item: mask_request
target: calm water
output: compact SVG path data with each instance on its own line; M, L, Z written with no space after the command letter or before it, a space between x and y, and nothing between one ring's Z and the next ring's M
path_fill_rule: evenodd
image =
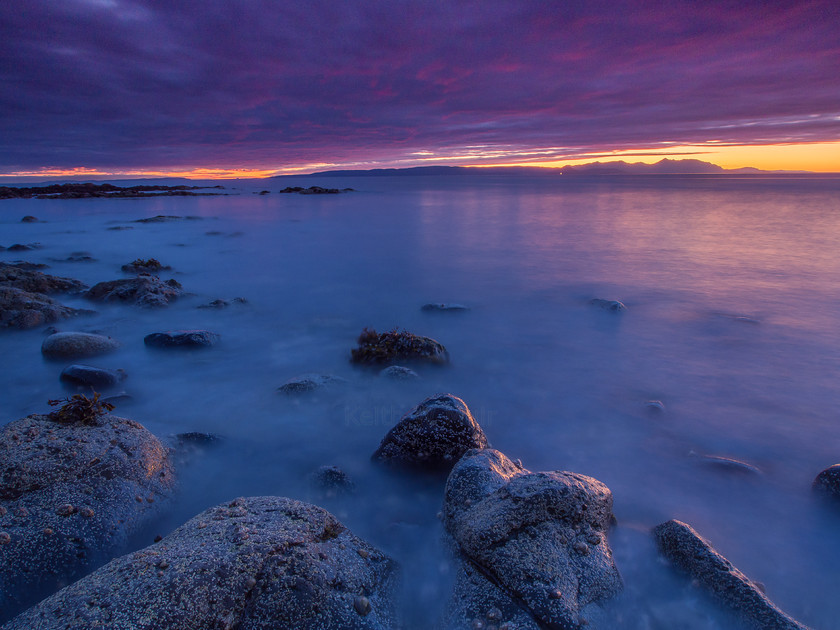
M566 469L594 476L612 488L618 525L610 538L627 590L611 609L617 628L728 628L734 622L658 561L646 530L669 517L689 521L788 612L816 628L836 628L839 616L840 515L825 512L810 494L810 483L820 470L840 460L840 180L778 180L683 178L552 182L544 179L466 180L392 177L235 183L226 187L235 196L130 200L16 200L0 202L0 244L40 242L44 248L27 253L0 252L0 259L48 262L51 273L92 283L122 277L119 266L138 257L160 259L192 295L163 310L143 311L127 306L97 306L100 315L61 323L61 330L103 331L124 343L119 352L88 363L127 370L125 388L134 398L116 409L161 435L193 430L225 435L225 444L201 457L184 473L181 497L156 532L165 533L207 506L241 495L279 494L316 502L336 513L354 531L389 552L403 564L406 615L410 628L430 627L449 595L451 569L439 543L440 481L390 476L369 463L369 456L396 419L428 395L446 390L466 400L494 446L533 470ZM0 423L47 410L46 400L66 395L57 379L63 365L41 360L42 330L0 333ZM422 381L394 384L349 365L349 351L364 326L387 329L397 326L438 339L450 349L452 367L422 370ZM145 349L144 334L176 328L206 328L222 334L222 344L209 351L167 354ZM336 374L351 381L346 391L315 400L292 401L275 392L284 381L306 371ZM352 475L360 490L349 500L322 499L312 492L305 477L323 464L337 464ZM359 192L335 196L277 195L275 191L293 184L354 187ZM452 315L422 313L419 306L430 301L467 303L471 311ZM709 462L704 455L736 458L760 468L761 475L733 471ZM629 310L617 315L587 305L592 297L622 300ZM157 214L198 216L203 219L141 225L128 221ZM213 299L241 296L249 303L218 311L195 308ZM97 257L94 263L55 262L78 250ZM645 402L662 400L664 412L654 413ZM29 213L47 222L20 224Z

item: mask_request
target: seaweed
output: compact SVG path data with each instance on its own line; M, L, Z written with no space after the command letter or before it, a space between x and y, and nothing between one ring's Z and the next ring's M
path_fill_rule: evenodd
M92 399L82 394L76 394L69 398L49 400L49 405L54 407L60 405L62 407L46 415L53 421L62 424L99 425L98 418L114 409L114 405L108 402L100 401L100 393L92 391Z
M392 331L380 333L373 329L364 328L358 339L359 347L351 351L351 361L355 363L373 365L382 364L401 359L416 360L424 360L442 363L448 361L448 356L444 347L434 340L394 328Z

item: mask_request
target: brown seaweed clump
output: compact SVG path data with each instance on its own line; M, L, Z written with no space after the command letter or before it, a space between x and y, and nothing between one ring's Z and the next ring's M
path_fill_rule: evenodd
M99 425L98 418L114 409L114 405L108 402L101 401L99 392L93 392L92 399L82 394L77 394L67 398L48 401L50 406L56 406L61 405L61 407L47 415L53 421L63 424Z
M379 333L373 329L365 328L358 339L359 347L351 351L351 362L366 365L381 365L400 361L411 362L424 362L442 365L449 362L449 354L445 347L436 340L426 337L415 335L406 331L401 331L397 328L387 332Z

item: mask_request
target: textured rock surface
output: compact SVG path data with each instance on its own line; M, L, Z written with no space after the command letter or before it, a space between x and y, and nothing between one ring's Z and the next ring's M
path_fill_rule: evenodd
M807 628L779 610L755 584L718 552L690 526L677 520L671 520L654 527L653 534L661 553L676 566L689 574L717 598L741 615L747 624L757 629L790 630L802 630Z
M168 450L150 433L136 422L110 415L100 416L98 426L61 424L44 415L33 415L10 423L0 430L0 543L0 618L6 619L122 549L130 536L138 532L173 490L175 481Z
M153 333L144 337L144 343L148 346L158 348L198 348L214 346L220 338L219 334L204 330L181 330L177 331L172 331Z
M450 394L439 394L423 401L404 417L385 436L371 458L383 462L432 468L451 468L465 452L471 449L488 447L488 441L483 431L473 417L464 401Z
M9 286L0 285L0 327L26 329L55 322L63 319L80 315L94 314L94 311L70 308L43 294L30 292Z
M608 311L619 312L627 310L627 307L622 302L615 300L609 300L598 298L594 298L588 302L592 305Z
M309 373L292 378L278 388L278 391L290 395L298 395L321 390L333 389L347 384L347 380L333 375Z
M4 285L32 293L78 292L88 288L78 280L48 275L36 270L27 269L23 267L8 263L0 263L0 285Z
M2 630L110 628L115 630L177 628L181 630L204 630L210 628L328 630L338 629L381 630L397 628L391 595L396 580L394 563L387 556L354 535L324 509L289 499L273 497L253 497L212 508L184 524L157 544L115 560L89 576L50 597L7 624Z
M351 351L351 361L358 364L367 365L385 365L400 362L418 362L442 365L449 362L449 354L445 347L440 343L433 339L398 330L381 333L365 328L358 339L359 347Z
M392 365L380 371L379 376L385 378L396 381L405 381L419 379L420 377L415 371L407 367L395 365Z
M48 336L42 343L41 352L46 357L56 359L72 359L96 356L108 353L118 348L120 344L113 338L98 334L79 332L59 332Z
M835 464L822 471L815 479L813 483L813 488L815 491L838 500L840 500L840 464Z
M160 307L165 306L182 295L183 291L180 283L173 279L164 282L154 275L140 275L134 278L122 279L98 283L89 289L84 295L90 299L97 301L118 301L134 304L145 307Z
M112 370L79 364L72 364L63 369L60 375L60 380L70 385L85 387L92 387L96 389L102 389L112 387L118 384L127 377L123 369Z
M622 583L606 539L606 532L612 520L612 497L608 488L595 479L571 472L531 472L514 463L498 451L487 449L467 452L452 471L446 485L443 522L466 558L482 569L509 595L523 603L534 619L548 628L576 628L589 624L598 613L597 604L613 597L621 591Z

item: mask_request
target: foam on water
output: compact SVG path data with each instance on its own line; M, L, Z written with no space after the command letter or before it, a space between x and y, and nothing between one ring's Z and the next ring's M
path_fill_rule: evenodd
M612 488L619 526L610 538L628 588L613 610L616 628L727 627L731 620L658 563L646 529L671 517L689 522L791 614L816 628L829 628L840 615L837 516L822 512L809 491L817 472L840 460L840 396L836 383L840 359L840 184L835 180L684 178L551 181L541 178L473 180L387 177L235 183L234 196L124 200L9 200L0 202L0 244L41 242L42 250L0 253L0 259L48 262L51 273L94 282L122 277L121 264L151 256L174 268L171 274L192 294L163 310L145 311L122 305L97 305L98 316L59 323L61 330L103 331L124 343L120 351L87 363L126 370L132 400L116 410L160 435L190 431L217 432L228 440L188 468L175 512L157 528L165 533L205 507L241 495L276 494L317 501L403 564L409 625L420 629L433 623L449 594L450 566L439 544L441 481L389 475L368 458L396 419L427 396L446 390L466 400L494 446L533 470L566 469L594 476ZM47 409L46 400L64 395L58 377L63 365L41 359L42 330L2 332L0 423ZM349 365L349 351L364 326L387 330L396 326L440 340L452 355L448 369L419 369L422 380L393 383ZM146 349L142 338L153 331L203 327L222 334L220 346L206 351L170 353ZM310 371L348 378L350 386L329 398L292 400L275 392L284 381ZM317 499L305 481L308 474L323 464L338 464L354 478L360 491L350 499ZM319 196L276 195L286 185L353 186L359 192ZM457 302L471 307L463 313L421 312L427 302ZM617 314L589 304L590 298L620 299L628 309ZM202 218L144 225L130 221L160 214ZM247 298L222 310L195 308L217 298ZM55 262L76 251L89 251L97 262ZM706 455L743 460L762 472L748 472ZM42 223L19 223L23 215L36 215ZM79 299L64 299L70 306L90 306Z

